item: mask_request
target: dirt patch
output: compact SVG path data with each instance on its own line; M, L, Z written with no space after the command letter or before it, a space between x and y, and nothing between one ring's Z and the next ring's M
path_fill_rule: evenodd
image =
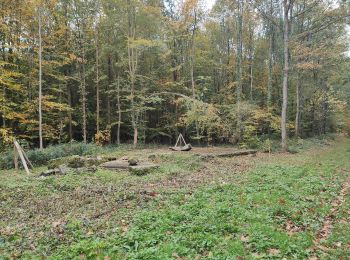
M287 231L288 235L292 236L293 235L304 230L304 228L296 225L292 220L288 220L285 225L285 230Z

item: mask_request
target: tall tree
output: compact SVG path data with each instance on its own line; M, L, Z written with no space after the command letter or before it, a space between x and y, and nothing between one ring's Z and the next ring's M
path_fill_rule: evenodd
M39 114L39 146L42 151L43 147L43 135L42 130L43 132L42 125L42 17L41 19L42 15L41 7L39 4L38 11L38 27L39 47L39 98L38 96L39 104L39 108L38 106Z
M288 91L289 69L289 38L291 18L291 11L293 8L294 0L283 0L284 18L284 24L283 41L284 45L283 50L284 58L283 81L283 101L282 105L281 124L281 131L282 147L283 151L288 151L288 144L287 121L287 117L288 95Z

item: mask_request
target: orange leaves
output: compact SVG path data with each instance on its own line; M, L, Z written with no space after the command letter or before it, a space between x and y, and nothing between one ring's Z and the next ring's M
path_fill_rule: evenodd
M307 70L318 69L322 68L322 65L319 64L313 61L309 62L301 62L296 64L296 68L303 70Z

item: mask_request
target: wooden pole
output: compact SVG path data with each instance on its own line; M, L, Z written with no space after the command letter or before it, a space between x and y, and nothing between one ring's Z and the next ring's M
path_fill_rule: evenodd
M14 141L14 144L16 149L18 153L24 168L27 174L30 174L30 172L27 165L25 158L23 154L20 146L17 141Z
M175 145L176 148L180 139L180 137L181 133L178 137L177 141Z
M26 160L26 161L31 169L33 169L34 168L28 157L21 146L19 146L22 152L24 157Z
M16 147L14 144L14 163L15 169L17 172L19 168L18 161L18 153L16 149Z

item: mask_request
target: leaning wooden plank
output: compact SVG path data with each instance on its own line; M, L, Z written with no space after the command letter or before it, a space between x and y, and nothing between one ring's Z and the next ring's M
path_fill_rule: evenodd
M21 149L20 146L17 141L14 141L14 144L19 155L24 168L27 174L30 174L30 172L28 168L27 164Z
M20 147L20 148L25 158L31 169L33 169L34 168L28 157L21 146Z
M18 161L18 154L15 144L14 146L14 163L15 169L17 172L19 168Z

